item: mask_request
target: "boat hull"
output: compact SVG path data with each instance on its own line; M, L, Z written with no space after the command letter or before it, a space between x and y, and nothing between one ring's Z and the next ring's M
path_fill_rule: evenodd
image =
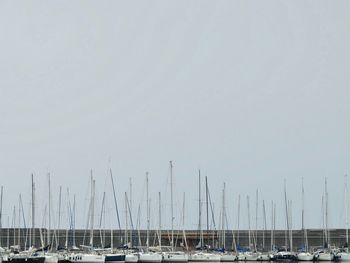
M208 253L197 253L190 255L190 256L188 260L190 262L220 262L221 260L221 256L219 255Z

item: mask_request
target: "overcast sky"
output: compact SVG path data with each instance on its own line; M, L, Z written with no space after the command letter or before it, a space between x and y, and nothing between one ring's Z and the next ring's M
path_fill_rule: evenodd
M86 226L90 168L96 180L96 218L100 213L103 191L108 195L107 227L117 225L107 169L112 168L116 184L120 213L124 213L123 193L129 190L129 177L133 183L133 213L136 221L137 207L140 202L145 219L145 172L149 171L152 209L152 227L157 225L157 193L163 192L163 227L169 227L169 160L173 160L177 215L182 211L182 193L186 191L186 228L198 228L198 168L207 176L217 222L221 205L221 189L226 181L226 203L230 227L236 226L238 193L241 195L241 228L247 228L246 195L250 196L252 218L255 212L255 191L259 188L259 225L262 225L262 199L266 202L267 216L270 223L271 199L277 204L277 227L284 228L283 180L287 181L288 198L293 200L293 227L300 228L301 181L304 177L306 196L306 227L318 228L322 226L321 205L324 177L329 179L330 227L344 227L344 175L350 172L350 51L350 1L181 1L0 1L0 185L4 185L4 227L11 223L13 206L18 207L18 194L22 194L27 221L30 202L30 174L34 173L36 188L37 225L41 225L47 196L47 172L51 173L53 202L57 223L58 189L62 184L65 201L67 188L77 195L77 228ZM179 224L180 217L176 216L175 225ZM62 221L67 224L65 212Z

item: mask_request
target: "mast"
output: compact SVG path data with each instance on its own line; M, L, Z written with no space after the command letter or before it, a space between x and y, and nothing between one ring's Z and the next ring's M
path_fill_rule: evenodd
M159 207L158 205L159 211L158 210L159 215L159 245L161 248L162 242L162 231L161 216L161 192L158 192L158 203Z
M147 250L149 247L149 238L150 222L150 218L149 201L149 187L148 189L149 185L148 172L146 172L146 197L147 201L146 199L147 207L147 227L146 238L146 242Z
M209 208L208 210L209 199L208 201L209 196L208 191L208 187L207 176L205 177L206 193L206 216L207 232L207 242L209 245Z
M132 222L132 206L133 208L132 199L132 179L130 176L129 181L129 208L130 218L131 224ZM132 224L132 228L130 232L130 244L132 248L133 245L133 231L134 229L133 224Z
M32 185L32 241L31 243L34 248L35 246L35 185L34 181L33 174L31 175Z
M270 248L272 252L273 250L273 238L274 230L273 232L274 226L274 205L272 200L271 202L271 227L270 242Z
M325 178L325 224L327 236L326 235L327 248L329 247L330 239L329 235L328 222L328 197L327 182L327 178Z
M223 195L222 199L223 197L222 203L223 201L222 207L223 205L222 210L222 241L223 249L225 249L226 248L225 243L226 240L225 233L226 235L225 230L225 221L226 217L225 208L225 191L226 185L224 182L223 189Z
M200 169L199 172L199 177L198 175L199 179L199 228L200 238L199 242L201 249L203 246L203 235L201 225L201 178Z
M72 223L72 230L73 234L72 232L73 238L73 247L76 247L75 232L75 227L76 211L76 196L74 193L73 198L73 208Z
M95 190L95 180L93 178L92 173L92 169L91 171L91 206L90 223L90 246L93 247L94 229L94 208Z
M173 165L171 160L170 163L170 175L171 193L171 247L172 253L174 250L174 220L173 203L173 174L172 169L173 171Z
M251 246L251 232L250 217L250 207L249 200L249 196L247 196L247 203L248 219L248 242L250 248Z
M124 195L125 199L125 235L124 240L125 238L124 243L126 245L128 245L128 211L127 198L127 194L125 191Z
M307 231L305 227L305 198L304 185L304 181L302 177L302 229L304 232L305 251L307 252L308 250L308 244Z
M289 223L288 208L288 204L286 188L286 179L284 179L284 189L285 205L286 221L286 225L287 227L286 232L288 233L290 229ZM288 247L288 243L287 234L285 236L285 244L286 248Z
M265 250L265 232L267 228L266 217L265 201L263 199L263 216L264 220L263 229L263 242L262 247L263 245L263 250Z
M349 224L348 219L348 189L347 182L346 178L347 180L347 175L344 176L345 186L345 206L346 218L345 222L346 226L346 252L349 253L348 242L349 242L348 227L348 222Z
M292 226L293 228L292 223L292 200L289 200L288 204L289 218L290 225L289 236L290 247L290 251L293 251L293 235Z
M57 237L58 235L57 240L58 245L57 243L58 247L60 243L60 232L59 234L60 230L61 216L61 200L62 186L60 186L59 189L59 200L58 215L58 222Z
M100 231L99 230L100 234L100 239L102 249L104 246L104 235L102 233L102 223L104 220L105 214L104 216L105 204L105 192L103 192L103 196L102 201L100 217L99 227Z
M48 244L51 244L51 238L50 236L51 232L50 234L51 228L51 188L50 173L48 173L48 201L49 199L48 204L48 225L47 236L47 240Z
M183 216L182 220L183 232L183 237L185 244L186 249L188 252L188 247L186 238L185 229L184 231L185 223L185 192L183 192Z
M118 208L116 195L115 191L114 182L112 174L112 170L110 167L109 172L110 170L110 175L112 186L114 201L115 207L117 218L118 225L119 229L120 237L121 239L121 226L120 221Z
M257 243L258 239L257 235L258 233L258 202L259 200L258 189L256 189L256 196L255 213L255 229L254 238L255 248L257 247Z
M240 234L240 207L241 199L240 201L241 197L239 193L238 198L238 204L237 219L237 242L238 246L240 244L239 240Z

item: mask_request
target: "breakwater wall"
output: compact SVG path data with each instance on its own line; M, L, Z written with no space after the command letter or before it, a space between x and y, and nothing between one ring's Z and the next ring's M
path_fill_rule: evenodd
M48 244L48 240L52 240L54 248L58 244L63 247L68 243L69 247L74 244L77 246L90 244L90 230L51 230L49 235L47 229L35 229L34 234L28 229L11 229L4 228L0 230L0 247L6 247L19 244L21 248L27 247L33 244L37 247ZM138 245L141 240L141 246L145 246L147 237L145 230L137 231L128 231L128 240L125 240L125 230L113 230L113 234L110 230L93 230L93 242L95 247L109 247L112 243L114 247L121 246L132 239L133 245ZM233 233L237 244L241 246L249 246L249 231L245 230L236 231L225 231L225 244L227 250L233 248ZM269 250L271 246L271 231L265 231L259 230L250 232L251 245L256 240L257 247L262 250ZM324 237L323 229L312 229L307 231L309 247L316 247L323 246L325 242ZM222 231L203 231L204 243L214 247L222 246ZM330 245L339 246L343 246L346 241L346 229L332 229L329 231L330 237ZM188 248L193 249L199 242L199 231L191 230L186 230L185 232ZM275 230L273 236L273 243L277 246L284 246L287 241L288 246L290 245L289 238L286 242L286 230ZM304 230L292 230L292 237L293 251L304 244ZM179 249L185 244L183 241L183 231L174 230L174 241ZM159 239L158 231L152 229L149 233L149 240L150 246L157 246ZM161 235L162 237L162 245L170 245L171 234L170 230L163 230Z

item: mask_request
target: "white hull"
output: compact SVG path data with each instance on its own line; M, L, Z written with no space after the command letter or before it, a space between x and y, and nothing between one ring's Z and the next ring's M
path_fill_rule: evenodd
M260 255L259 253L249 252L245 252L247 253L243 253L244 257L244 260L247 261L257 261Z
M195 262L220 262L221 260L221 256L217 254L207 253L199 252L201 253L197 253L190 255L188 261Z
M162 260L162 255L157 253L140 253L139 255L138 262L161 262Z
M340 261L350 261L350 253L345 252L341 252L336 255L340 258L337 259Z
M222 254L221 257L221 262L231 262L235 261L237 257L235 256L237 255L229 254Z
M104 263L105 261L105 256L101 255L89 254L80 254L82 253L74 254L76 253L69 255L68 260L69 261L73 263Z
M58 255L45 255L45 263L58 263Z
M298 260L301 261L313 261L314 259L314 255L310 253L306 252L300 252L302 253L298 253L297 256Z
M163 255L163 262L188 262L188 255L182 252L164 252Z
M260 255L259 255L257 260L260 261L270 261L270 255L268 254L262 254Z
M333 261L334 257L334 255L330 253L319 253L315 258L317 259L315 260L322 261Z
M133 254L126 254L125 258L125 262L130 263L134 263L138 262L138 256Z

